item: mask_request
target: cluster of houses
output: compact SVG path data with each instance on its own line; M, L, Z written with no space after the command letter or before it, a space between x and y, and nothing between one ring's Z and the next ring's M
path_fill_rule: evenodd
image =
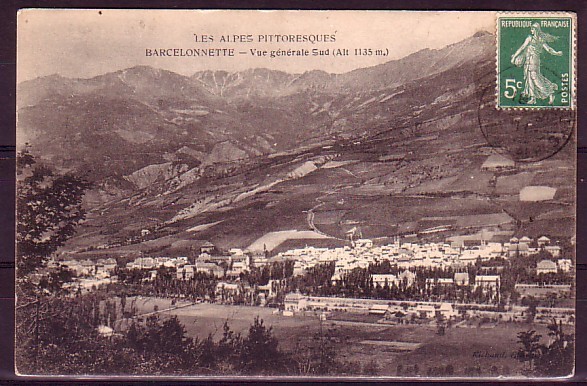
M60 265L67 268L77 276L91 276L100 279L110 277L117 267L117 260L113 258L109 258L105 259L98 259L96 262L88 259L84 260L76 260L72 259L59 262L54 261L54 260L49 263L49 267Z
M163 267L172 268L176 268L185 265L188 261L188 257L139 257L134 260L127 263L126 266L127 269L147 269L151 270L156 269Z
M201 250L199 255L193 264L186 264L177 267L177 279L186 280L193 278L196 273L206 273L220 279L224 278L229 279L236 279L243 273L252 269L250 268L261 267L269 262L266 257L253 257L249 254L245 254L243 250L238 248L231 248L228 255L222 254L214 254L215 248L211 243L207 243Z
M308 247L289 250L278 254L279 258L295 260L294 275L303 274L307 269L323 263L335 261L335 272L331 279L333 283L340 281L343 276L356 268L366 268L371 264L381 262L386 260L400 268L408 269L414 267L461 268L474 263L478 260L485 261L495 258L512 258L518 256L528 256L539 252L543 250L550 253L555 259L561 256L561 248L557 245L551 245L550 239L544 236L540 237L535 244L531 238L525 236L519 239L514 237L507 243L488 242L482 241L477 245L469 246L457 242L449 243L401 243L399 237L391 244L376 247L370 239L360 239L353 242L353 247L348 246L336 248L322 248ZM558 259L558 261L544 260L538 264L537 273L547 273L560 271L569 272L573 266L570 259ZM387 279L389 284L402 281L403 277L384 277L373 276L374 282L381 282ZM489 278L491 285L496 285L494 278ZM458 283L459 279L454 278L454 282Z
M64 284L64 288L76 291L90 292L96 288L103 284L111 283L116 281L115 272L118 264L116 259L111 258L93 260L88 259L82 260L69 259L62 261L57 261L53 258L48 262L47 269L50 270L60 267L68 268L76 278L71 282Z
M139 257L125 265L127 269L155 270L161 267L175 268L177 280L189 280L198 272L206 273L221 279L233 279L254 267L261 267L273 261L294 260L294 275L303 275L307 269L323 263L335 262L335 272L331 279L334 285L355 268L367 268L371 264L387 261L405 270L399 277L373 275L374 284L382 284L387 281L389 285L406 281L410 283L415 279L409 269L415 267L462 268L479 260L484 261L494 258L512 258L518 256L527 256L543 251L549 252L556 261L546 259L539 262L536 268L536 274L546 273L569 272L572 268L572 260L561 257L561 248L557 245L551 245L551 240L543 235L535 241L525 236L519 239L514 237L506 243L480 241L477 245L466 245L462 242L424 243L401 242L398 236L391 244L377 246L370 239L359 239L352 242L352 246L347 246L336 248L319 248L310 246L285 251L272 258L264 256L252 256L237 248L230 249L228 254L219 254L212 243L207 242L200 247L200 252L195 261L190 262L188 257ZM68 260L59 262L80 276L109 277L118 264L115 258L93 260ZM443 284L449 284L447 280L451 280L456 285L468 285L466 275L455 275L455 278L443 280ZM494 279L487 279L492 281L492 285L497 285Z
M551 241L547 236L542 236L536 240L536 247L530 247L534 240L526 236L524 236L519 239L515 237L511 238L509 243L507 244L508 248L508 257L523 256L527 256L543 250L551 254L555 259L561 255L561 248L557 245L551 245Z
M438 287L472 287L473 290L479 288L485 293L491 291L494 297L499 296L500 282L500 275L476 275L471 283L468 272L455 272L453 277L445 278L426 278L426 289L432 289ZM379 287L381 288L394 286L398 287L403 286L407 288L411 287L415 282L417 275L414 271L406 270L398 274L371 274L370 278L374 287ZM344 276L335 275L332 279L332 285L339 285Z
M512 238L506 243L486 242L482 241L476 245L466 245L462 243L420 243L401 242L398 237L390 244L377 246L370 239L360 239L353 241L351 246L335 248L325 248L307 247L289 250L271 258L264 256L253 256L237 248L230 249L228 254L217 253L216 247L208 242L201 246L199 255L190 261L187 256L173 257L139 257L126 264L127 269L150 270L148 280L156 279L157 269L164 267L175 269L177 280L191 280L198 272L214 276L219 280L217 293L228 294L236 294L247 290L236 279L243 273L255 267L261 267L274 261L294 260L294 276L304 274L306 270L319 264L334 262L335 270L331 278L332 284L337 286L354 268L367 268L371 265L387 261L402 270L399 274L372 274L371 279L374 286L412 286L416 279L416 274L412 268L420 267L453 268L456 272L453 277L437 278L426 278L427 287L447 286L480 288L485 292L489 291L497 296L500 286L500 274L477 274L472 280L467 272L466 266L479 260L484 261L497 257L506 259L518 256L526 256L546 250L553 256L552 260L546 259L537 263L536 274L545 274L571 271L573 267L571 259L561 258L561 248L557 245L552 245L550 239L543 236L534 241L528 237ZM110 278L116 269L118 261L114 258L93 260L66 260L58 263L73 271L76 276L97 279ZM258 291L269 297L275 291L276 283L270 283Z
M546 260L546 259L537 263L536 272L538 274L543 274L556 273L560 271L563 272L570 272L572 267L572 261L569 259L559 259L555 262L551 260Z

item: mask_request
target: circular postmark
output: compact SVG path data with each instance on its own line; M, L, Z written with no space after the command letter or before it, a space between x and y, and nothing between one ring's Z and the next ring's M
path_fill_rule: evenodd
M524 108L523 101L519 108L496 108L496 73L492 72L482 76L477 80L479 100L477 115L480 128L488 144L493 147L499 148L505 151L515 160L521 162L535 162L549 158L560 152L570 141L575 131L576 121L576 111L568 109L541 107Z

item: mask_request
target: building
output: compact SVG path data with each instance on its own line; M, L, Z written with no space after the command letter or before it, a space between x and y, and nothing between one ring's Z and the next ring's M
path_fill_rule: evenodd
M418 304L415 309L417 314L422 318L431 318L435 317L436 313L436 308L432 305Z
M292 293L286 294L284 301L284 307L285 311L299 311L303 310L307 308L307 298L297 291L296 293Z
M475 288L480 287L484 289L488 289L490 288L495 289L499 289L500 283L500 276L498 275L477 275L475 278Z
M466 272L456 272L454 276L454 284L457 286L469 286L469 274Z
M194 276L195 272L194 265L185 265L177 268L176 272L176 276L178 280L191 280Z
M369 309L369 314L380 315L386 315L388 312L390 308L388 305L382 304L373 304Z
M373 246L373 241L369 239L359 239L354 242L354 247L357 248L372 248Z
M259 293L264 293L267 298L275 295L277 290L281 287L282 283L282 280L280 280L270 279L266 285L259 285L258 288Z
M205 273L220 278L224 276L224 269L213 263L201 262L196 262L194 266L197 272Z
M82 270L83 270L82 266L80 262L76 260L68 260L60 263L61 265L74 272L76 276L82 274Z
M435 285L442 286L450 286L454 285L454 281L453 278L427 278L426 281L426 285L429 286L437 286Z
M551 240L547 237L545 236L541 236L537 241L539 247L540 247L544 246L549 245Z
M231 248L229 251L229 252L231 256L235 256L239 257L240 256L244 256L244 251L242 249L238 248Z
M293 276L296 276L303 275L305 271L306 267L305 263L299 260L297 260L294 262L293 271Z
M116 259L112 258L107 258L109 259L104 260L104 269L107 271L111 272L115 270L117 266L117 262Z
M408 270L404 270L398 277L400 283L405 283L406 287L410 287L414 284L416 279L416 275L415 273Z
M458 315L458 311L453 308L452 304L448 303L442 303L435 311L435 316L441 316L447 319L449 319Z
M250 262L251 267L256 268L261 268L269 264L269 260L266 257L262 256L256 256L251 258L251 264Z
M561 253L561 249L559 246L555 245L553 246L549 245L544 247L544 250L548 252L554 257L559 257Z
M134 260L131 267L130 268L128 263L126 268L143 269L151 269L156 268L155 259L151 257L139 257Z
M236 277L248 270L249 266L249 259L247 256L247 259L243 261L237 261L233 262L231 268L227 273L228 276Z
M524 237L520 238L519 242L522 243L530 244L533 240L527 236L522 236Z
M557 264L554 262L550 260L543 260L539 262L538 261L536 269L536 273L539 274L557 273Z
M156 279L157 277L157 270L152 270L150 271L149 272L149 276L146 278L144 278L148 280L146 281L152 281Z
M571 269L572 265L572 261L569 259L559 259L557 262L558 269L563 272L569 272Z
M530 253L530 249L527 243L518 242L520 243L510 244L508 251L508 256L511 258L518 256L528 256Z
M216 286L216 290L215 291L217 298L222 299L220 300L225 300L241 292L241 288L239 283L218 282ZM248 286L243 286L243 290L247 290Z
M390 274L372 274L371 277L374 286L384 287L386 283L388 286L392 286L393 284L398 285L399 281L396 275Z
M80 274L83 275L90 275L94 273L95 273L95 263L90 260L84 260L80 262L81 267L81 271Z
M205 242L205 243L201 245L200 249L200 253L215 254L213 253L217 250L216 249L215 245L208 241Z

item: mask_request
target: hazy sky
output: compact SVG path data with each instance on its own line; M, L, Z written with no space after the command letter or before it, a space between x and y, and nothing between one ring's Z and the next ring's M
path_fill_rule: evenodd
M374 65L400 58L424 48L437 49L462 40L481 30L495 32L495 14L491 12L420 12L398 11L242 11L80 10L23 10L18 16L18 49L17 64L19 81L52 74L85 78L138 65L147 65L170 70L187 76L204 69L221 69L231 71L260 67L275 69L296 73L317 69L337 73ZM250 48L271 50L282 49L349 49L352 54L355 48L388 49L389 56L299 57L252 57L249 53ZM233 48L248 54L231 57L146 57L146 50L160 48L202 49L207 48ZM335 35L336 43L257 43L258 35L279 35L301 34L310 35ZM255 43L220 43L220 35L253 35ZM195 43L194 34L214 36L214 43Z

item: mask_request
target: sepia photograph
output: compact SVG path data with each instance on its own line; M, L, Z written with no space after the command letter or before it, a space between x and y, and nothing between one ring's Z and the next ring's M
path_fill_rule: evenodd
M576 14L568 12L425 11L373 11L21 9L17 21L17 107L15 368L19 376L236 378L297 379L549 379L573 377L575 371L576 167Z

